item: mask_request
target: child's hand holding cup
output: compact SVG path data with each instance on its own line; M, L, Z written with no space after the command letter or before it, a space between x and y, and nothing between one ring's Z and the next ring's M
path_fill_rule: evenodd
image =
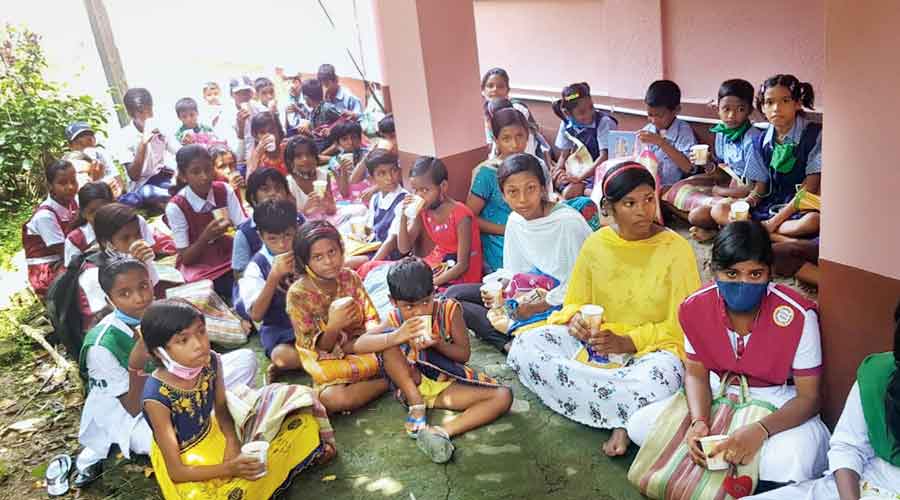
M591 336L595 335L601 331L601 326L603 319L604 309L602 306L589 304L581 307L580 312L581 316L588 328Z
M494 280L482 285L480 289L482 300L485 306L490 309L494 309L502 307L504 305L503 294L505 288L503 282L499 280Z
M255 480L264 477L267 473L267 456L269 447L269 443L265 441L252 441L241 446L241 455L251 458L262 464L262 471L248 479Z
M694 165L703 166L709 163L709 146L705 144L698 144L690 147L690 159Z
M227 236L234 236L235 230L230 219L227 206L222 208L213 209L213 214L214 220L224 222L228 227L224 233Z
M320 198L324 198L327 188L327 180L314 180L313 183L313 190L316 195Z
M129 252L132 257L143 262L149 262L153 260L155 256L153 249L142 239L136 239L129 247Z

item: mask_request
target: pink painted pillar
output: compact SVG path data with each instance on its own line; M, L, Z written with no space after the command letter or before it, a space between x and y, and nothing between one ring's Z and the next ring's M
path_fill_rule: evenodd
M384 78L389 90L397 131L402 166L407 169L416 156L426 155L441 158L450 170L451 195L463 201L469 185L471 169L486 156L474 14L472 1L418 0L372 0Z

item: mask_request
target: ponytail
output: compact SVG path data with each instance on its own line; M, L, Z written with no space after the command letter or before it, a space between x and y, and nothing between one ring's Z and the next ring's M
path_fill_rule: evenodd
M800 85L800 98L799 100L804 107L811 110L815 110L814 106L815 98L814 90L812 84L808 82L801 82Z
M891 376L886 390L885 399L885 413L887 429L894 442L894 448L892 452L893 458L900 454L900 302L894 312L895 331L894 329L894 350L895 370Z

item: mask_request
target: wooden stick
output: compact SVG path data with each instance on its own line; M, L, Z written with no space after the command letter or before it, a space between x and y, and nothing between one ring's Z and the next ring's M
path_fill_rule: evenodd
M80 374L76 366L71 363L58 353L56 349L47 342L41 330L32 327L28 325L20 325L23 332L42 346L47 351L58 367L63 368L70 376L71 381L79 390L83 389Z

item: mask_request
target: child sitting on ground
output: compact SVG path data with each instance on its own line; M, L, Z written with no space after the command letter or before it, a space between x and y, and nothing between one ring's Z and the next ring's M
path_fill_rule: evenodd
M226 388L222 357L211 350L202 313L183 300L163 300L150 305L141 321L142 336L146 349L158 366L145 383L141 403L144 415L153 433L150 457L155 476L165 498L226 498L239 491L246 499L269 498L288 480L312 464L330 460L334 455L334 447L322 442L320 423L310 411L292 412L283 419L270 445L265 462L241 452L242 445L232 416L226 404ZM245 442L259 437L243 435Z
M752 180L765 183L769 190L747 197L753 207L752 218L761 220L776 242L789 238L808 238L818 234L821 214L817 211L801 211L791 202L796 195L798 185L807 192L816 195L820 193L822 162L822 125L811 121L805 117L804 108L814 109L814 93L812 85L807 82L800 82L794 75L780 74L767 79L762 85L756 96L756 108L766 116L769 123L763 134L756 138L752 152L747 162L747 175Z
M215 175L217 181L225 182L229 184L243 203L241 192L246 186L244 178L238 170L236 156L227 145L221 144L210 146L209 151L212 158Z
M363 107L361 101L347 89L340 85L334 66L330 64L323 64L318 68L317 75L317 79L323 87L325 101L334 106L339 113L356 122L363 112Z
M310 111L309 123L301 124L298 130L300 134L313 138L316 142L317 150L323 152L333 144L330 138L330 128L341 116L341 112L332 104L324 100L323 92L321 83L315 79L310 79L302 83L302 91L305 102Z
M125 186L115 166L104 149L98 147L95 132L88 123L80 121L69 124L65 131L68 147L71 153L82 153L81 160L86 162L87 167L84 172L78 171L79 186L83 186L87 182L101 181L109 184L115 196L121 195Z
M407 196L401 206L398 227L398 249L401 254L408 254L413 250L423 230L435 245L431 253L423 259L437 272L434 281L435 286L444 287L457 283L475 283L481 280L483 263L481 239L477 221L471 209L464 204L450 198L448 194L448 171L442 161L432 157L420 157L415 163L410 174L410 184L415 195L423 200L410 228L407 212L415 199L411 196Z
M63 271L64 243L78 211L78 206L75 199L78 188L75 169L70 162L58 160L46 166L45 175L49 195L35 210L32 216L22 227L21 234L28 272L28 280L34 292L43 299L55 277Z
M285 167L283 150L284 133L276 114L269 111L265 111L255 114L251 120L251 133L255 142L255 146L250 155L247 165L247 176L260 167L267 167L274 168L286 176L287 172Z
M267 381L271 384L280 371L300 369L300 359L294 346L295 340L294 332L286 310L286 294L294 280L293 239L297 231L297 210L292 200L282 198L265 201L256 207L253 218L263 244L262 248L254 255L240 280L241 299L251 320L262 323L259 330L261 342L266 354L273 361L269 368Z
M254 80L254 86L257 98L261 108L274 114L280 123L280 112L276 98L276 95L274 83L267 77L259 77Z
M529 109L523 102L509 100L510 88L509 74L503 69L495 67L488 70L484 75L481 82L481 91L485 101L485 129L487 142L492 148L489 158L495 158L498 153L495 143L491 125L491 118L494 112L503 108L493 106L492 103L509 103L502 107L512 107L520 112L525 117L528 124L529 134L528 143L524 151L539 157L549 165L552 163L549 154L551 148L542 134Z
M93 224L96 211L101 207L114 201L110 187L104 182L93 182L84 185L78 192L78 204L79 208L76 220L71 223L72 230L67 234L64 246L64 259L63 264L66 268L74 257L84 253L95 241L95 233Z
M751 154L755 137L761 133L759 129L752 126L749 118L752 111L754 99L754 88L748 81L738 79L724 81L718 90L717 109L721 122L710 130L715 133L715 150L705 167L705 173L696 175L679 182L666 194L665 199L677 208L688 212L688 220L692 224L691 235L699 241L707 241L715 236L718 227L728 224L731 205L734 201L746 198L754 190L761 194L765 192L765 183L752 184L746 180L746 162ZM697 159L692 151L690 157L693 164Z
M115 443L126 458L132 453L146 455L150 453L152 434L141 411L140 399L147 377L144 368L150 358L140 334L140 321L153 299L153 284L144 263L131 258L112 259L99 272L99 284L114 309L97 324L85 337L79 356L79 365L88 393L82 412L78 441L84 447L76 462L77 473L74 482L76 487L83 487L98 478L110 447ZM257 366L254 353L248 349L238 349L222 355L225 386L253 385Z
M326 170L317 168L318 150L315 140L304 136L290 138L286 145L284 156L285 164L289 171L290 175L287 180L290 192L295 199L297 208L308 220L321 220L335 215L337 211L331 187L333 179ZM316 182L325 183L325 188L322 192L316 189Z
M596 167L608 158L609 131L617 129L618 123L612 116L602 111L595 109L588 83L582 82L567 86L562 90L561 99L553 102L553 111L561 121L555 142L556 147L561 150L553 176L556 187L561 190L565 199L569 199L589 193L593 188ZM571 156L577 154L584 147L590 155L592 163L578 165L575 170L566 166Z
M286 72L284 77L289 80L288 99L288 103L285 109L284 124L287 137L291 137L296 134L301 124L309 120L310 110L305 103L302 94L302 79L298 70L290 73Z
M436 298L432 271L428 264L417 258L405 258L391 266L387 279L392 304L395 308L382 327L417 330L421 335L400 345L395 344L383 352L385 370L394 385L398 388L410 410L405 425L408 434L416 440L418 447L436 463L445 463L450 459L454 450L451 438L492 422L507 412L513 401L512 391L485 374L478 373L466 365L470 357L469 337L460 305L452 299ZM427 426L426 410L432 408L462 411L461 415L438 426ZM431 330L423 333L422 326L431 324ZM431 321L420 321L427 316Z
M668 80L657 80L650 85L644 99L649 123L639 131L638 138L642 145L656 156L659 162L659 180L662 190L666 190L678 181L695 173L696 168L688 157L691 147L697 144L696 138L689 124L677 118L681 108L681 91L676 83Z
M175 106L176 114L181 123L175 133L175 137L178 142L183 145L190 144L204 144L209 145L219 142L215 135L214 129L208 125L200 123L198 107L196 102L193 98L185 97L177 101Z
M176 265L188 284L208 278L213 281L217 293L227 301L231 301L233 282L233 275L230 271L233 239L228 230L241 224L246 218L243 208L231 187L222 182L214 181L212 158L204 145L192 144L183 147L176 156L180 189L167 205L166 214L168 224L171 229L178 255Z
M223 109L222 104L220 100L221 90L217 82L210 81L205 83L202 89L203 105L201 116L201 121L209 124L214 128L218 127Z
M338 199L367 202L374 190L370 190L371 184L367 179L367 168L364 159L368 152L368 148L362 146L362 129L358 122L343 121L336 124L331 131L331 139L337 147L336 154L329 159L328 168L337 182L335 195Z
M397 248L397 238L399 219L398 214L403 201L409 193L401 185L401 172L397 157L386 150L377 149L370 153L364 161L370 178L374 181L375 192L370 199L367 216L366 227L373 233L375 241L381 242L379 249L374 255L373 260L396 260L400 258L400 254Z
M394 118L392 113L388 113L377 124L379 140L375 144L373 149L383 149L387 150L395 155L398 153L398 146Z
M162 134L156 123L150 120L154 117L152 96L145 88L131 88L123 95L123 104L132 121L120 131L116 159L124 168L129 180L126 194L121 197L120 201L135 207L149 206L161 210L170 197L169 191L172 186L173 170L167 167L167 154L176 154L179 146L176 141Z

